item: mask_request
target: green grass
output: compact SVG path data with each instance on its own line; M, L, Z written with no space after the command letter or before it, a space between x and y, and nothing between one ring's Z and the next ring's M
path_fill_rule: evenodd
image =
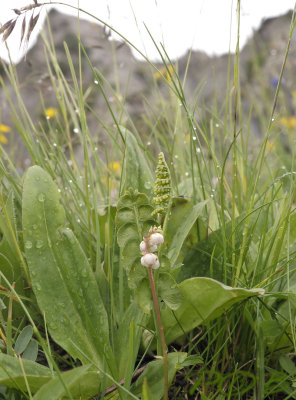
M238 52L225 75L227 90L224 103L201 104L198 95L204 83L198 82L196 99L187 99L184 94L185 79L180 81L177 63L173 63L164 49L151 37L163 62L162 70L149 61L156 103L150 104L144 99L146 110L139 132L127 112L124 102L90 61L82 43L78 40L80 63L74 67L69 49L65 46L71 83L58 63L51 35L44 39L49 76L56 95L58 112L51 118L33 122L20 95L20 84L13 65L3 67L17 97L17 103L13 103L4 81L2 87L11 106L15 130L22 139L32 163L42 168L22 172L13 141L1 146L0 177L0 260L1 264L0 339L0 399L45 399L54 389L66 398L158 399L163 396L163 360L152 361L154 355L163 355L147 278L141 269L138 245L152 222L154 174L158 153L163 152L170 170L171 192L168 213L156 222L164 227L165 243L159 251L161 266L154 274L166 334L173 314L177 323L168 337L169 369L172 381L168 399L296 399L295 336L296 252L295 181L293 124L287 128L288 151L282 136L281 120L275 112L286 100L281 92L281 82L295 25L293 13L283 66L273 101L254 111L262 129L258 138L252 131L253 103L247 116L241 108L240 63ZM52 192L51 204L45 203L44 213L52 216L53 225L65 211L65 217L59 221L59 229L37 232L45 242L52 240L55 250L51 253L32 253L28 244L30 225L38 216L38 201L30 198L30 192L48 195ZM86 59L110 112L112 123L108 124L91 107L90 88L83 85L81 59ZM64 279L70 318L60 305L56 311L73 342L68 342L66 333L56 333L49 308L62 301L57 289L59 281L52 285L52 296L46 285L57 273ZM96 118L107 145L100 148L88 127L89 117ZM130 197L123 197L130 187L142 193L144 203L134 203L130 209ZM97 327L97 317L87 297L94 292L94 307L100 307L106 330ZM217 282L246 291L240 292L231 289L231 296L237 300L231 307L223 300L227 290ZM41 365L46 367L46 377L34 382L30 376L31 367L41 374ZM204 307L196 310L201 320L193 324L191 317L196 302ZM221 299L222 303L216 315L206 307ZM74 278L83 264L88 272L88 278ZM17 379L9 370L9 354L15 369L21 368ZM34 174L48 185L42 193L40 184L34 184ZM48 275L40 278L41 294L36 279L41 270L48 271ZM209 300L205 301L204 286L212 285ZM115 106L107 100L111 91L118 100ZM98 337L98 332L108 338L104 347ZM266 90L262 86L259 99L266 100ZM87 284L82 300L79 294L85 280ZM160 81L168 88L166 93L159 89ZM186 308L186 297L195 304ZM28 357L34 361L33 367L25 362ZM41 99L45 115L48 105ZM143 367L145 371L139 378L137 371ZM145 218L139 216L145 206ZM73 231L75 239L68 233L67 228ZM132 219L125 220L127 210ZM9 380L2 378L8 372Z

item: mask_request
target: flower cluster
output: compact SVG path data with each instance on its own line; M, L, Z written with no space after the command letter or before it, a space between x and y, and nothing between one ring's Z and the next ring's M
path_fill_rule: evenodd
M160 80L158 79L163 78L167 79L168 82L171 82L172 80L172 76L174 72L174 68L173 65L169 65L166 67L164 67L160 69L153 75L156 80Z
M153 253L156 252L158 248L158 245L164 242L164 238L162 234L162 232L160 228L151 228L147 236L143 238L143 240L140 244L140 250L143 256L142 255L141 262L142 266L148 267L152 267L152 269L158 269L160 265L157 255Z

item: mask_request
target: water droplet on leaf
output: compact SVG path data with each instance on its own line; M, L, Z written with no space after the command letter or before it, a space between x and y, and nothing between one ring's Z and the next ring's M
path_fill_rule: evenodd
M32 242L31 241L27 241L25 244L25 248L27 249L31 249L32 247Z
M38 201L43 202L45 201L45 197L44 193L40 193L37 198L38 198Z
M36 248L40 249L44 244L45 243L41 240L37 240L36 244Z

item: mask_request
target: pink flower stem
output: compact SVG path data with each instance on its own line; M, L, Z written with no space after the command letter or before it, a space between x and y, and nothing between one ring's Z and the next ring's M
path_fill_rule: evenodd
M164 400L168 400L168 365L167 348L165 340L164 332L160 314L160 311L157 297L156 292L153 275L152 268L150 265L148 268L148 272L151 290L152 292L153 301L156 315L157 319L158 328L160 336L162 351L164 370L164 394L163 398Z

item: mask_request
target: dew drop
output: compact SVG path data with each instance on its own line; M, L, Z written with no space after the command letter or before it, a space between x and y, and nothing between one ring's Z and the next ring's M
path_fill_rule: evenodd
M96 80L94 80L94 84L98 85L96 84L100 83Z
M57 329L57 325L55 323L51 322L48 324L50 328L54 330Z
M58 192L61 193L61 189L59 188L58 187Z
M75 133L79 133L79 129L78 128L74 128L73 131Z
M42 240L37 240L36 244L36 248L41 249L39 248L43 247L44 243Z
M193 136L193 141L196 141L197 139L197 137L195 136Z
M200 153L201 151L201 149L199 147L196 149L197 153Z
M221 126L217 123L214 125L217 127Z
M27 249L31 249L32 247L32 242L31 241L27 241L25 244L25 248Z
M185 176L189 177L187 176L189 176L189 172L185 172Z
M52 144L54 145L52 146L57 147L57 144L55 143Z
M151 144L151 142L149 140L147 143L147 146L150 146Z
M153 186L152 185L150 181L148 181L144 183L144 187L147 189L149 189Z
M39 202L44 202L45 201L45 197L44 193L40 193L37 198Z

